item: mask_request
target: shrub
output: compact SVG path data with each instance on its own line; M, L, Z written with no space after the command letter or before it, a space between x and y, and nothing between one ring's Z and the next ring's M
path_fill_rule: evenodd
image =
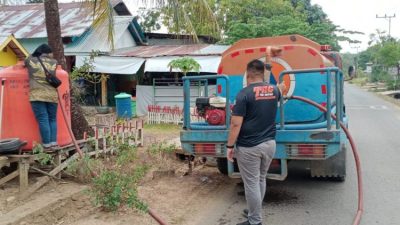
M104 170L104 166L101 160L99 159L90 158L89 156L85 156L84 158L74 161L68 166L66 170L69 174L74 176L79 180L86 183L91 181L93 172L97 174Z
M138 198L137 191L137 184L143 177L147 171L146 167L138 166L132 174L124 174L119 171L109 170L105 170L97 177L93 178L93 184L91 194L94 198L95 205L101 205L105 209L111 211L115 211L121 206L125 204L131 207L135 207L135 208L144 212L147 212L147 205L142 201Z
M135 165L137 157L137 147L124 143L115 145L117 156L114 166L104 169L99 175L99 176L92 179L93 183L91 189L90 194L94 200L94 204L98 206L101 205L106 210L111 211L115 211L121 206L126 205L129 207L133 207L146 213L148 209L146 204L139 199L137 189L138 184L148 171L149 167L145 165Z
M36 160L41 164L39 165L46 165L53 162L53 156L45 152L43 146L40 144L34 143L33 152L36 156Z

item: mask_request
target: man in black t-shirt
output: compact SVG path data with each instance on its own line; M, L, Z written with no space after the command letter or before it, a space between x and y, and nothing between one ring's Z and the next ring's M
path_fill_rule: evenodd
M233 161L233 154L236 157L243 182L244 182L246 199L248 207L247 215L249 220L238 225L262 225L262 201L265 195L266 187L266 177L268 169L275 153L276 145L275 141L276 129L275 121L279 98L281 97L281 93L277 86L264 82L265 64L259 60L254 60L247 64L247 82L248 86L241 90L237 95L235 105L233 109L231 123L231 128L227 146L227 156L228 160ZM271 54L271 48L268 48L270 56L275 56ZM235 142L237 147L234 149Z

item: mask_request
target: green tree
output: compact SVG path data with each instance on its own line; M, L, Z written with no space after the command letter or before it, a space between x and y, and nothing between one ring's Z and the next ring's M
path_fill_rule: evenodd
M342 53L341 56L343 64L343 71L345 75L349 75L348 72L349 67L351 66L355 66L355 61L357 56L356 54L348 53Z
M163 19L163 23L168 29L169 33L182 34L189 34L193 35L194 39L198 42L197 35L202 34L210 35L216 38L221 38L221 32L219 24L216 13L213 13L217 10L216 5L216 0L171 0L164 4L162 8Z
M155 9L147 10L146 8L142 8L139 10L140 18L140 25L144 32L150 32L158 30L161 28L160 18L161 14L161 11L157 9Z
M376 65L380 63L377 61L378 55L379 49L380 51L381 46L380 44L376 44L367 48L366 50L359 53L358 61L358 65L363 69L366 69L366 64L371 62Z
M398 66L398 62L400 61L400 43L396 41L392 41L394 42L389 42L384 44L379 50L377 54L377 59L380 63L382 65L387 68L392 67Z
M322 9L319 5L313 5L310 0L290 0L291 5L299 12L305 16L307 22L311 25L315 23L322 23L327 22L327 15Z
M230 26L231 26L237 23L256 23L265 19L271 18L284 15L296 16L297 13L287 0L220 0L218 6L219 21L220 25L224 30L228 30Z
M225 41L226 43L231 44L241 39L246 38L251 38L271 36L276 36L290 34L298 34L305 35L310 31L310 26L305 22L296 19L290 16L279 16L269 19L264 19L258 23L239 23L233 24L230 28L226 33L227 37Z
M326 44L331 45L334 50L340 50L339 41L358 42L348 37L349 34L360 33L353 31L348 31L337 26L332 23L320 6L311 4L310 0L206 0L208 6L214 13L216 19L223 34L224 39L221 43L231 44L239 39L268 36L273 36L289 34L301 34L321 44ZM181 33L188 33L192 30L199 34L213 34L212 27L208 21L204 21L198 16L204 13L188 6L194 6L193 2L197 1L182 0L178 2L188 5L184 7L193 10L183 16L170 8L165 8L162 10L163 16L163 24L168 28L170 32ZM183 17L190 20L190 26L175 26L176 24L171 22L177 17ZM215 20L212 16L210 21ZM274 26L272 28L267 26Z
M397 66L400 59L400 41L393 38L389 38L386 33L379 30L377 30L376 33L370 34L370 40L369 42L370 46L364 51L360 53L359 58L359 65L364 69L366 63L371 62L376 66L381 66L385 69Z
M188 72L199 72L201 67L199 63L194 59L190 57L184 57L176 59L175 59L171 61L168 65L171 69L178 69L182 72L185 77Z

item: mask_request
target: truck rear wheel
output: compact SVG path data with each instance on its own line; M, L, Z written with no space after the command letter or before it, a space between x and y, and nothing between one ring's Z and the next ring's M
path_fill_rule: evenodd
M311 161L311 177L317 177L328 178L329 180L338 181L342 182L345 181L346 175L346 145L343 145L340 152L326 160Z
M225 158L217 158L217 167L220 173L225 174L223 175L228 175L227 159Z
M217 167L220 173L225 174L223 175L228 175L228 165L227 158L218 158L216 159L217 163ZM235 158L234 157L234 162L233 164L234 168L234 172L239 172L239 169L238 164Z

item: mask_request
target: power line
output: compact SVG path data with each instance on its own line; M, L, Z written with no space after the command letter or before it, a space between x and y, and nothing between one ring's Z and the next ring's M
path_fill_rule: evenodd
M380 16L376 15L376 18L381 19L387 19L389 22L389 31L388 35L389 33L389 39L391 36L391 22L392 18L395 18L396 16L396 14L394 14L391 16L389 16L385 14L384 16Z

